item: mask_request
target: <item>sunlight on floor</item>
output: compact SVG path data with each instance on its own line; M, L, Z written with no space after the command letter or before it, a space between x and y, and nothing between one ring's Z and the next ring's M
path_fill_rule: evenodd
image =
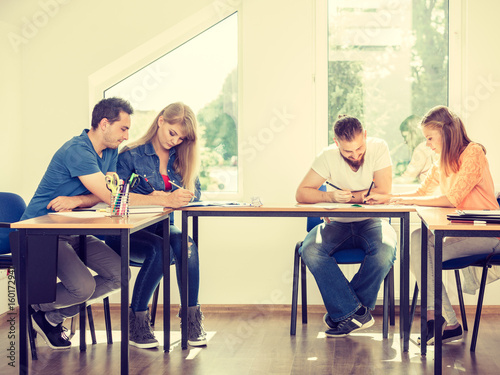
M180 331L171 331L170 341L171 339L170 347L170 351L174 350L176 347L180 347L181 339L181 335ZM107 344L106 330L96 330L96 338L97 344ZM190 351L186 359L190 360L194 359L201 350L201 348L199 348L188 346ZM113 343L117 344L121 342L121 331L117 330L112 330ZM80 339L78 330L71 339L72 347L79 347L79 341ZM161 349L163 346L163 331L154 331L155 337L159 341ZM209 341L213 338L216 333L215 330L211 332L207 332L207 341ZM89 331L87 331L86 341L87 345L91 345L92 341L91 336ZM46 345L43 339L39 340L37 338L37 345L46 346Z
M391 349L395 350L396 354L393 358L383 361L386 362L402 362L401 351L401 344L400 335L397 333L391 334L387 340L391 340L393 344L391 347ZM407 356L410 360L416 358L420 361L421 356L420 351L420 345L417 344L417 340L420 334L410 334L409 348ZM349 337L363 337L368 338L372 340L379 341L383 341L382 333L370 333L355 333L349 334ZM324 332L319 332L317 336L318 339L338 340L342 340L344 338L327 338ZM434 350L434 346L427 346L427 353L433 356Z

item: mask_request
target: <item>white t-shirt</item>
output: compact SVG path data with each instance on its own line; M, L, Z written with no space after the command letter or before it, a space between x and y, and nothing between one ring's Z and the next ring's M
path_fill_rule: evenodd
M381 170L392 165L388 146L384 140L376 138L367 137L366 146L366 151L363 164L356 172L352 170L342 156L338 147L334 144L326 148L317 156L312 165L312 169L321 176L339 188L354 191L365 190L369 188L374 176L374 172ZM347 222L359 221L358 218L331 218L331 220ZM327 184L327 192L335 189ZM362 220L367 218L359 218Z

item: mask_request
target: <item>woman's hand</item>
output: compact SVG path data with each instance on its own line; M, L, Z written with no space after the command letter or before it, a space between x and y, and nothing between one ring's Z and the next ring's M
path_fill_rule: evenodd
M364 203L372 205L377 204L383 204L390 203L392 195L388 194L371 193L367 198L364 193L362 196L362 199Z
M168 195L168 203L167 207L176 208L178 208L186 205L191 201L194 196L189 190L183 189L176 189Z
M416 204L415 199L412 198L414 197L400 197L396 196L396 197L391 198L390 203L392 204L407 205L411 205Z

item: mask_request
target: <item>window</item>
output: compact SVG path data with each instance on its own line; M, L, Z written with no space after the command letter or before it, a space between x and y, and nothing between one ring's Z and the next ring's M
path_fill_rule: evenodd
M238 81L237 77L238 57L238 24L237 13L234 13L193 38L112 86L104 90L104 97L121 97L130 101L134 109L133 125L130 132L130 140L134 140L143 135L158 113L170 103L180 101L191 107L197 116L199 127L201 165L200 180L203 192L219 192L232 193L237 192L238 152L237 126L238 112Z
M331 127L339 115L346 114L359 118L367 130L369 136L382 138L388 143L392 158L395 183L414 183L423 178L423 174L437 156L421 142L425 141L418 126L421 117L435 105L448 105L448 0L427 1L407 0L380 1L352 0L328 0L328 103L329 143L333 143L333 131Z

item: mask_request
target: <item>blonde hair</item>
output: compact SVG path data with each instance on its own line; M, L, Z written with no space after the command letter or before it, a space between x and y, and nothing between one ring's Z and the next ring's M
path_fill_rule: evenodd
M460 156L467 146L472 142L467 135L464 125L460 118L453 113L450 109L444 106L436 106L429 111L423 118L421 122L422 128L428 128L432 130L438 130L442 138L442 150L440 158L440 168L447 177L452 173L457 173L459 169L459 160ZM484 146L480 145L485 153L486 153Z
M199 156L197 140L197 128L198 126L195 114L190 107L181 102L177 102L168 105L160 112L144 135L137 140L128 145L122 152L126 149L131 149L142 145L151 142L156 135L159 127L158 122L160 115L169 125L180 124L186 134L182 143L176 146L177 157L174 163L174 170L182 176L182 180L184 187L191 191L195 192L195 182L198 175L199 165Z

